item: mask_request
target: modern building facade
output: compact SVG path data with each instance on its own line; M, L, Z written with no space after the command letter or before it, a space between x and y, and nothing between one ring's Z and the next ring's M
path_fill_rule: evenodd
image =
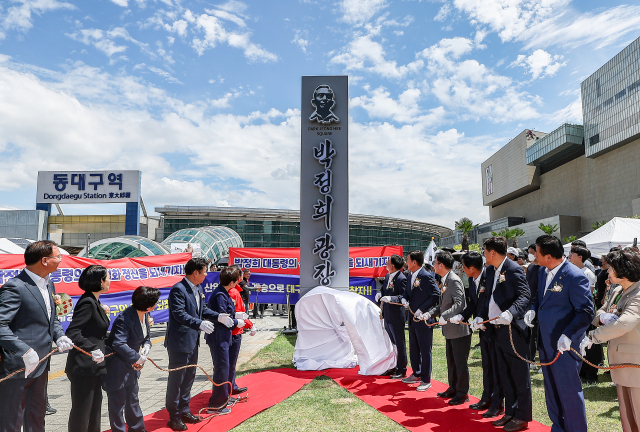
M572 236L580 237L592 230L592 224L609 220L615 216L630 217L640 213L640 115L640 37L599 69L581 84L584 125L564 124L548 134L533 132L537 139L530 139L529 131L525 131L481 164L483 187L483 204L489 207L491 223L513 217L522 218L522 223L517 226L525 230L526 235L519 239L519 245L533 242L543 232L538 229L540 222L558 226L559 231L554 234L562 238Z
M191 244L200 244L200 256L210 259L216 263L220 258L229 257L229 248L234 247L238 248L245 247L241 238L234 230L224 226L208 226L197 228L187 228L179 230L169 235L161 244L170 251L172 243Z
M245 247L300 247L300 211L227 207L203 207L165 206L154 209L163 216L164 236L168 237L177 230L200 227L211 225L226 226L239 234ZM353 214L349 214L349 246L402 245L405 252L418 249L425 250L433 237L437 244L441 237L452 234L452 230L442 226L427 223L394 218Z
M22 238L34 240L43 240L47 238L47 212L40 210L0 210L0 238Z
M90 243L89 252L87 255L86 247L79 252L77 256L105 260L110 260L169 254L170 250L161 244L145 237L129 235L123 235L116 237L103 239Z

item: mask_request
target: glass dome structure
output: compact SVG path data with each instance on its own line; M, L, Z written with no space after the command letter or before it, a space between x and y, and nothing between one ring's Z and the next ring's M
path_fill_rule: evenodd
M149 256L169 254L171 251L161 244L150 239L139 236L128 235L104 239L90 243L89 258L107 260L112 259L129 258ZM77 257L87 257L86 247L78 253Z
M245 247L241 238L233 229L222 226L209 226L198 228L188 228L177 231L168 236L161 244L170 251L172 243L177 243L200 244L202 257L216 261L221 258L229 256L229 247Z

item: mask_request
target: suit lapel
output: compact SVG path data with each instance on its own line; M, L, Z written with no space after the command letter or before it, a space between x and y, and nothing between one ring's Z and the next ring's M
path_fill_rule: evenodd
M562 286L562 280L565 275L567 268L566 270L567 260L561 264L561 267L549 284L549 288L544 293L544 289L546 285L546 272L544 272L544 285L542 285L543 291L543 296L539 306L542 306L552 294L552 288L557 281Z
M28 290L31 293L42 309L42 310L48 321L51 321L51 317L47 315L47 311L42 294L38 288L35 283L27 273L23 271L24 276L22 279L25 283ZM51 297L51 292L47 286L50 295Z
M191 288L188 281L186 281L186 277L183 285L186 291L188 296L192 302L195 310L199 315L199 313L196 300L194 296L193 290Z

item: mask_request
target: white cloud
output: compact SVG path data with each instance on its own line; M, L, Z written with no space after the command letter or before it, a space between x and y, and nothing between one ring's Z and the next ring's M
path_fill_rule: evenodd
M360 107L366 110L369 116L374 119L391 120L401 123L420 123L427 126L432 126L439 123L444 119L445 113L444 109L440 107L430 110L428 114L422 114L422 109L420 103L424 96L421 90L417 88L409 88L399 95L397 100L393 99L388 91L383 87L379 87L373 90L369 90L369 86L364 86L369 94L364 96L359 96L351 99L350 104L351 108Z
M300 47L301 50L305 53L307 52L307 48L309 45L309 41L306 39L300 37L300 33L301 32L297 31L294 38L291 42Z
M445 3L440 9L438 13L434 18L435 21L438 21L443 22L450 13L452 9L450 4L449 3Z
M182 82L176 78L174 77L168 72L164 70L155 67L149 66L148 69L157 75L165 79L166 81L171 83L182 84Z
M582 104L581 95L579 94L577 98L567 106L551 114L550 119L555 126L566 123L583 124L583 119Z
M128 47L123 45L118 45L111 39L111 35L109 33L99 29L81 29L82 30L66 35L71 38L86 45L93 46L100 51L101 51L110 57L117 53L124 52Z
M5 39L7 31L14 30L25 31L33 27L32 18L32 14L40 15L46 12L62 9L75 9L76 7L72 4L55 0L13 0L14 5L7 8L6 12L2 15L2 9L0 6L0 39Z
M341 0L340 7L343 14L342 19L349 24L356 25L362 25L371 19L376 14L387 6L386 0Z
M534 80L539 77L552 76L562 67L566 65L566 62L562 63L559 61L564 57L560 55L553 55L541 49L537 49L529 56L519 55L515 61L511 63L511 66L521 66L529 73L531 73Z
M342 53L335 56L331 59L331 63L344 64L346 70L366 70L372 73L380 75L387 78L393 78L397 79L402 78L411 73L415 73L423 67L424 62L419 59L403 66L398 66L396 61L390 61L385 59L385 50L381 44L372 40L370 35L358 37L349 44Z
M119 6L124 7L128 7L128 0L111 0L113 3Z

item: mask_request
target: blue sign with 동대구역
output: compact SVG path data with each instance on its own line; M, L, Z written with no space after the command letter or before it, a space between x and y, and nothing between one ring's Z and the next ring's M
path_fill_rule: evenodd
M59 204L119 203L139 202L141 173L137 170L110 170L106 171L38 171L37 203Z

